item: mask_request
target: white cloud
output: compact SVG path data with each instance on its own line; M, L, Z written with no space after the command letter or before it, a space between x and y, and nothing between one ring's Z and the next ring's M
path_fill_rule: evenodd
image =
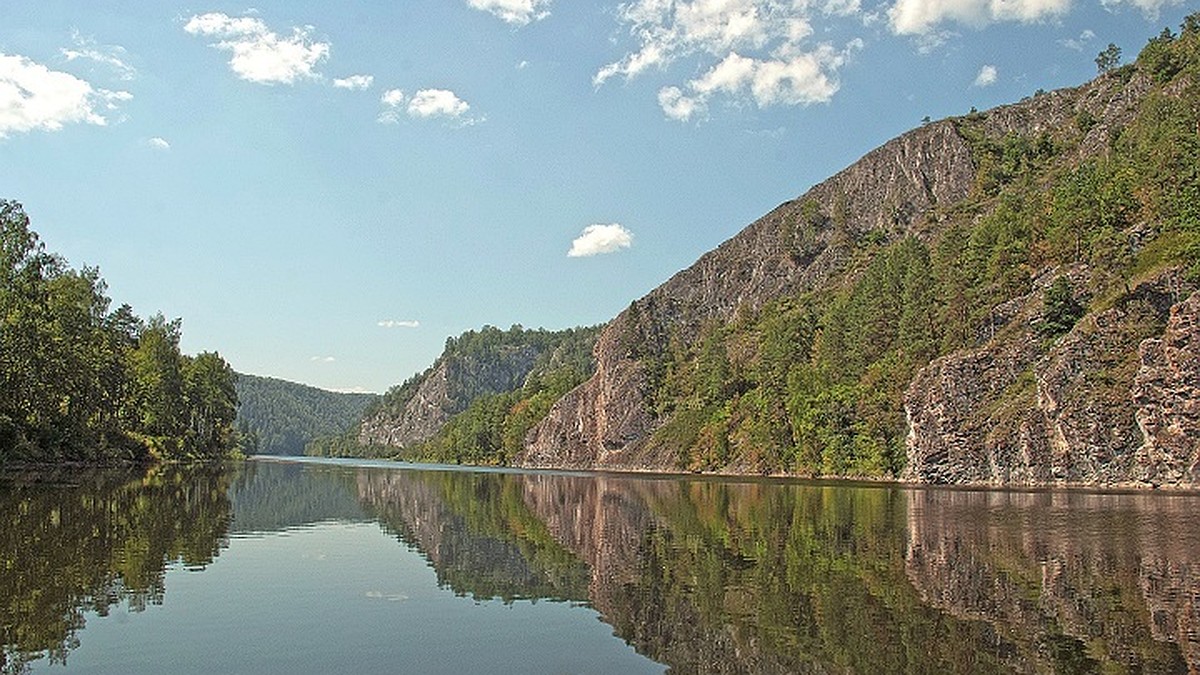
M1016 21L1028 23L1056 18L1065 14L1070 8L1071 0L899 0L887 11L893 33L904 35L923 35L935 30L942 22L954 22L976 27L1002 21Z
M136 69L124 61L126 51L123 47L115 45L107 46L97 45L93 39L82 37L77 31L73 31L72 38L75 48L64 48L59 51L70 61L81 59L90 60L107 66L114 70L119 78L124 81L133 80L136 76Z
M222 13L208 13L191 17L183 29L190 34L216 38L221 40L212 45L219 49L232 52L230 67L239 78L261 84L291 84L300 78L315 78L320 76L313 70L317 64L329 56L330 43L314 41L310 36L312 27L293 27L290 36L282 36L270 30L262 20L254 17L231 17Z
M399 122L403 105L406 99L405 93L400 89L391 89L385 91L381 96L380 100L385 109L378 116L377 121L381 123L392 124Z
M633 236L631 232L619 224L594 224L587 226L577 238L573 240L572 245L568 253L568 257L585 257L614 252L624 248L631 248Z
M704 102L696 98L684 95L680 88L675 86L667 86L658 91L658 103L668 118L678 121L685 122L704 114L706 110Z
M488 12L508 23L518 25L525 25L533 21L540 20L549 16L549 7L552 0L468 0L469 7Z
M681 86L660 87L657 100L668 118L684 121L705 114L709 99L717 95L761 105L803 105L828 101L838 89L837 73L851 52L861 48L862 40L853 40L840 50L827 43L812 45L805 44L815 33L812 22L818 16L854 16L862 13L860 0L633 0L618 7L618 19L626 26L637 47L618 60L602 66L593 77L593 85L601 86L616 76L629 80L655 69L664 70L680 59L699 55L710 64L703 74Z
M1059 43L1065 47L1077 51L1082 51L1089 42L1095 38L1095 33L1089 29L1084 29L1077 38L1060 40Z
M1161 11L1165 8L1183 5L1183 0L1101 0L1101 4L1107 9L1112 9L1122 4L1128 3L1133 5L1141 10L1148 19L1155 20L1159 17Z
M410 116L425 118L441 116L456 118L463 116L470 108L469 104L462 100L453 91L441 89L423 89L416 92L408 103L407 111Z
M974 86L979 87L988 87L996 82L998 73L996 67L992 65L984 65L981 68L974 81Z
M414 119L429 119L440 118L448 120L459 126L468 126L483 122L486 118L469 116L470 105L450 90L440 89L424 89L416 91L410 99L402 89L392 89L384 92L380 100L384 108L376 119L381 123L392 124L400 122L403 113Z
M332 356L312 356L309 360L313 362L324 363L332 363L336 361L336 358Z
M369 89L373 84L375 78L371 75L352 75L345 78L338 78L333 80L333 87L351 90L364 90Z
M381 320L377 322L377 326L385 328L418 328L420 325L419 321L415 320L395 320L390 319L386 320Z
M170 149L170 145L168 141L160 137L152 137L147 140L147 145L153 149L165 151Z
M65 72L54 71L23 56L0 54L0 139L12 133L20 133L36 130L55 131L70 123L84 123L103 126L108 122L100 110L116 110L117 103L130 100L133 96L127 92L95 88L87 82Z

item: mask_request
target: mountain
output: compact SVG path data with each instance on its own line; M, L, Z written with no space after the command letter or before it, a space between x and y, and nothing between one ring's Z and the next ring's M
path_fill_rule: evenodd
M629 307L604 328L595 346L596 371L588 381L565 395L529 433L514 463L531 467L576 467L899 477L919 482L1200 486L1200 297L1196 293L1200 255L1200 14L1191 15L1178 36L1167 30L1150 41L1135 63L1112 69L1082 87L1036 94L1020 103L927 124L885 144L802 196L784 203Z
M237 425L242 432L250 435L255 444L251 451L260 454L303 455L307 444L317 438L345 433L352 427L367 407L380 397L375 394L351 393L337 393L279 379L237 373L235 386L238 400Z

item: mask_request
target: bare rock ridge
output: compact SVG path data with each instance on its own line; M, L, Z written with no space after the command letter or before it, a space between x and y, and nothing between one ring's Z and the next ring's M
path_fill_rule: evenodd
M890 141L795 200L784 203L630 306L605 327L595 346L595 376L557 401L547 417L530 431L516 463L530 467L579 467L645 470L677 468L676 458L654 448L649 439L666 421L648 403L652 380L644 357L663 353L670 339L694 343L707 322L730 322L741 310L755 311L770 301L839 283L861 272L854 244L868 233L892 242L908 236L928 243L944 231L950 212L976 191L981 158L973 133L996 139L1011 136L1082 137L1073 147L1072 165L1109 153L1112 137L1133 120L1154 80L1140 70L1129 77L1102 77L1082 87L1041 94L1020 103L957 119L927 124ZM1115 306L1089 312L1066 335L1049 345L1038 330L1046 289L1056 275L1087 275L1084 265L1037 271L1029 293L993 309L994 322L974 345L934 360L914 377L903 399L908 426L904 480L938 483L1200 486L1200 300L1178 269L1160 270L1151 278L1139 278Z

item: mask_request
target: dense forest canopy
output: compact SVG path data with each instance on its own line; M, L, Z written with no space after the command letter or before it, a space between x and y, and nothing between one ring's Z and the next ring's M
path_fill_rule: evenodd
M210 459L226 456L236 448L237 438L233 425L237 402L232 368L214 351L191 356L180 353L181 322L158 315L142 320L125 303L112 310L105 283L96 268L71 269L62 258L46 251L20 203L0 199L0 463L29 462Z
M366 408L379 398L377 394L333 392L283 380L238 373L235 378L238 401L237 428L245 439L246 451L261 454L284 455L303 455L307 444L320 437L341 434L351 429Z

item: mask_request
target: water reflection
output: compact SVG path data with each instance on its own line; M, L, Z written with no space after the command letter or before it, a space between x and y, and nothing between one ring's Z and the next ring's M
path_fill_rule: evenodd
M417 470L251 461L235 472L166 470L146 477L108 474L72 476L70 482L11 480L0 487L0 617L4 647L0 671L18 671L37 653L61 661L85 634L81 629L89 613L103 614L117 602L136 608L163 601L163 570L172 561L203 567L226 545L237 548L239 533L275 532L317 523L375 521L401 545L419 552L436 572L438 585L477 600L550 600L589 605L637 652L681 672L1200 672L1200 532L1198 496L983 492L626 477Z
M107 471L9 475L0 484L0 660L0 673L23 672L30 661L47 656L51 663L65 663L69 651L77 647L87 614L106 615L114 605L123 604L132 612L163 601L165 565L174 561L196 569L211 563L224 543L231 516L227 474L219 469L161 469L147 472Z

